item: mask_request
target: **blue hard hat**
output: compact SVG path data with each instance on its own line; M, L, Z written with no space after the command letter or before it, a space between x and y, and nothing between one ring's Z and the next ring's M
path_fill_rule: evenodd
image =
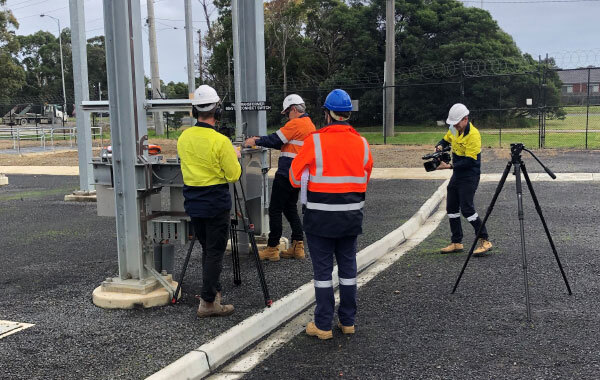
M352 104L351 99L348 93L341 89L333 89L327 96L323 107L329 110L334 111L345 112L352 111Z

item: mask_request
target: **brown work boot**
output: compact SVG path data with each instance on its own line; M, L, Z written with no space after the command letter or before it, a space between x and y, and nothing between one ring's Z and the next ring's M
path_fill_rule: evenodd
M492 246L493 246L491 242L486 239L480 238L478 242L477 248L474 250L473 255L476 256L481 256L485 254L487 252L491 250Z
M235 311L233 305L221 305L220 300L215 299L215 302L208 302L201 299L199 307L197 312L197 316L201 318L217 316L226 316L231 314Z
M350 326L345 326L341 324L342 323L338 321L338 326L341 330L343 334L354 334L355 332L355 327L354 325Z
M264 249L259 251L259 258L262 260L279 261L280 259L280 251L278 246L274 247L268 246Z
M280 255L281 255L282 258L288 258L303 259L305 258L304 245L303 241L301 241L293 240L291 245L290 246L287 251L282 251Z
M462 251L464 247L463 244L459 243L452 243L446 247L442 248L440 251L440 253L445 254L454 252L458 252Z
M325 331L318 328L316 326L314 322L309 322L306 328L306 331L307 335L312 336L317 336L319 339L324 340L331 339L333 335L332 334L332 330Z

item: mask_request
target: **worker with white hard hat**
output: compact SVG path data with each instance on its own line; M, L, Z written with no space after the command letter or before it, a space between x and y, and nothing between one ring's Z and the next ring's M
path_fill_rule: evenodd
M481 137L479 132L469 120L469 111L464 104L456 103L450 109L446 122L449 126L449 130L435 148L439 151L451 145L452 149L452 164L442 162L436 169L453 169L453 174L447 188L447 203L446 207L452 233L451 242L448 246L441 249L441 253L448 253L462 251L464 247L462 243L463 233L460 218L461 214L471 223L477 235L482 222L474 208L474 196L479 183L481 170ZM492 247L486 228L483 226L477 246L474 252L475 256L482 255L489 251Z
M269 224L270 230L266 249L259 251L259 256L262 260L279 261L280 257L301 259L305 258L304 245L304 236L301 222L297 209L299 190L291 186L288 178L290 165L293 159L300 151L304 143L304 139L317 129L306 112L305 101L298 94L290 94L284 100L281 114L286 115L289 120L284 126L271 135L259 137L250 137L245 142L246 147L256 145L281 150L277 171L274 178L269 209ZM288 250L280 251L279 246L282 233L282 213L291 225L291 244Z
M190 216L195 234L202 247L202 287L200 303L197 313L198 317L224 316L233 313L234 309L233 305L222 305L220 277L224 253L226 248L230 223L230 213L232 202L228 183L236 182L241 174L241 167L238 158L240 152L236 152L229 138L215 130L215 125L220 119L222 111L219 105L220 98L212 87L203 84L195 90L192 100L192 113L197 122L194 126L185 130L178 139L177 149L181 162L181 167L184 183L183 191L185 212Z

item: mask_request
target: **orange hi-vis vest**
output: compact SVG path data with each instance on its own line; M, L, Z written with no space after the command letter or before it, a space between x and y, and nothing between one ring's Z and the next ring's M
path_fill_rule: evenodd
M362 233L362 223L365 194L372 170L373 162L368 142L346 122L335 122L320 130L313 133L305 139L303 148L292 162L289 174L291 184L295 187L301 187L302 172L307 168L309 173L306 209L304 216L304 227L306 232L321 236L334 238L346 236L355 236Z
M256 142L257 145L281 150L278 165L277 175L288 176L289 168L292 160L302 148L304 143L304 139L317 129L316 128L307 113L302 115L289 121L282 127L274 133L267 136L260 137Z
M316 130L314 125L308 116L301 116L287 122L284 126L279 129L276 133L283 143L281 150L281 156L284 157L294 158L299 153L303 146L304 140L308 135Z

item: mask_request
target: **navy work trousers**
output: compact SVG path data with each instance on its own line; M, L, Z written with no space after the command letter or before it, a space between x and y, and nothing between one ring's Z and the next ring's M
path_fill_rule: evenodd
M327 238L307 233L307 242L313 267L316 303L315 313L315 323L318 329L326 331L331 330L332 326L335 305L333 284L332 282L333 260L335 256L338 266L340 301L338 312L338 317L341 324L345 326L354 326L357 305L356 300L356 283L357 267L356 260L357 236L350 236L338 238Z
M275 247L279 245L282 234L282 213L290 224L292 231L292 240L303 241L303 231L301 222L297 208L299 189L292 187L287 177L277 174L274 178L269 208L269 226L270 230L268 238L268 246Z
M218 214L212 218L200 218L192 217L191 219L196 236L202 247L202 288L200 296L205 302L214 302L215 298L217 292L221 291L220 275L222 270L223 258L227 244L230 222L230 211L228 210Z
M446 209L448 214L452 237L451 239L452 243L461 243L463 238L463 232L460 217L461 213L469 222L473 227L476 234L482 223L475 209L474 202L474 198L479 182L479 176L472 176L464 178L456 178L453 176L450 180L447 190L447 205ZM488 240L488 234L485 225L479 237Z

